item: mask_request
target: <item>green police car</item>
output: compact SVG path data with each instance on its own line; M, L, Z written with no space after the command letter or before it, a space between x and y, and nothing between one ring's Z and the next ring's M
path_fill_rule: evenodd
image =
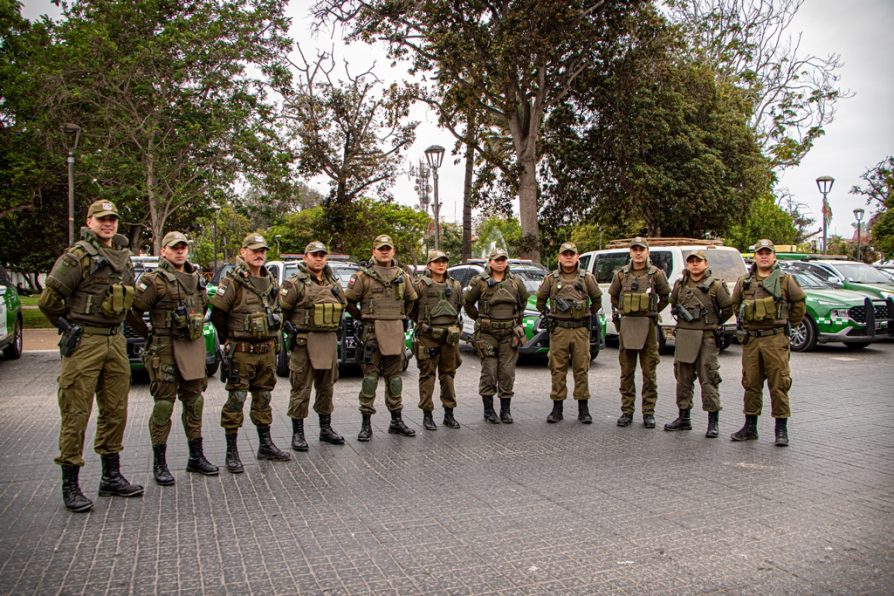
M877 339L888 336L892 330L889 315L890 300L886 300L856 291L837 288L804 269L793 267L784 267L805 291L807 312L801 323L792 330L790 341L791 351L802 352L811 350L819 343L842 342L847 348L855 350L864 348Z
M21 305L18 293L6 270L0 265L0 347L6 359L15 359L20 358L23 350L23 318L21 312Z

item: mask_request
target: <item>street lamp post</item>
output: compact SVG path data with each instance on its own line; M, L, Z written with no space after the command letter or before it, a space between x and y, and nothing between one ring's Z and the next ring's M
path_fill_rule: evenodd
M863 218L865 212L863 208L858 208L853 210L854 215L857 223L857 248L856 255L857 261L862 262L861 253L861 222Z
M61 128L63 133L63 141L68 154L67 160L68 168L68 241L69 245L73 245L75 240L74 211L74 173L75 153L78 143L81 129L78 125L71 123L64 123Z
M823 223L823 254L827 254L827 228L831 213L828 203L827 196L831 190L834 183L834 178L830 176L825 175L817 178L816 180L817 186L823 197L822 213Z
M439 218L440 207L439 194L439 183L438 170L442 163L445 149L438 145L432 145L425 150L426 158L433 174L434 190L433 212L434 218L434 233L435 231L434 245L435 249L439 250L440 223Z

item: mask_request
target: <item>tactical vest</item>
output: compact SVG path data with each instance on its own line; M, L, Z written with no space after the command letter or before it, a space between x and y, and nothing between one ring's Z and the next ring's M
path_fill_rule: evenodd
M145 274L145 283L155 283L159 298L150 308L150 320L154 336L170 336L180 339L197 339L202 336L204 324L204 312L207 301L207 295L205 291L205 283L192 263L185 263L183 272L177 271L162 258L157 270Z
M572 282L562 278L560 270L555 270L550 274L553 279L550 289L550 316L556 319L571 320L583 320L590 314L589 307L589 296L586 290L586 271L579 268L577 278Z
M336 331L340 324L345 302L339 283L332 275L331 270L327 265L324 270L322 283L317 283L312 274L300 265L299 270L290 281L297 286L303 288L302 298L290 313L289 320L299 331Z
M406 277L400 267L382 267L373 265L360 270L369 278L369 296L365 299L364 308L362 315L364 320L401 320L405 318L405 309Z
M742 286L742 301L739 308L739 315L742 321L749 327L781 327L787 324L789 317L789 305L787 291L786 275L780 273L780 296L775 296L765 288L752 271L744 280Z
M687 276L676 281L673 293L675 297L675 303L683 307L694 317L692 321L687 321L681 316L677 316L677 327L684 329L717 329L721 323L715 303L716 293L714 283L723 283L719 279L710 275L709 270L699 283L694 287L689 284ZM715 294L711 294L712 289L715 290Z
M480 274L480 279L482 285L479 300L479 310L482 317L499 321L506 321L515 319L524 306L519 304L520 299L515 277L507 270L504 279L499 282L493 279L487 271Z
M66 251L66 259L71 255L81 265L81 281L67 299L68 317L71 321L89 325L108 327L116 326L122 323L126 314L126 309L118 316L109 316L103 312L101 305L108 296L114 284L129 286L132 295L133 290L134 268L130 259L131 253L126 247L110 247L100 246L93 241L82 239Z
M243 266L238 265L226 274L231 278L233 290L237 292L237 298L227 317L228 336L235 339L248 340L275 339L276 332L269 329L267 322L268 310L271 314L277 310L276 302L277 286L276 281L266 268L261 267L261 277L251 277L247 269Z
M620 271L621 291L619 298L619 311L626 316L647 316L656 314L657 296L654 286L654 276L657 271L657 267L648 264L646 274L647 278L646 287L642 287L642 275L635 275L631 272L631 268L628 264Z
M428 274L421 278L422 290L419 296L418 309L419 307L418 322L427 324L431 326L449 326L457 323L462 300L460 285L456 280L446 277L444 283L435 282Z

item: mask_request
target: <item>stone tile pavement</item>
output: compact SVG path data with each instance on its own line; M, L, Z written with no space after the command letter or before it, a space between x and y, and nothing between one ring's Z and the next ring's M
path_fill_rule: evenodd
M54 395L59 356L52 352L27 352L20 361L0 361L0 594L58 594L531 593L891 593L894 589L894 342L854 352L835 346L792 356L794 382L790 448L772 446L772 417L760 418L761 440L738 445L727 437L742 424L737 345L722 355L721 439L704 439L705 413L693 412L694 431L668 434L660 426L674 417L672 356L663 356L659 369L658 429L616 426L618 370L616 349L608 349L595 360L590 372L594 425L579 425L574 404L567 402L565 422L547 425L549 376L543 361L519 365L513 425L484 425L477 395L478 359L466 351L458 377L460 430L423 431L417 401L415 364L405 374L405 418L418 432L416 439L389 435L380 387L373 442L357 443L359 376L347 373L337 384L334 427L348 439L344 447L319 444L315 417L307 422L311 450L287 463L255 462L256 434L248 427L239 438L246 474L207 478L185 474L186 444L176 420L168 452L176 487L153 485L147 424L152 402L144 378L133 385L123 461L127 478L147 487L139 499L97 498L99 462L91 447L95 422L89 427L82 486L97 505L89 515L68 514L61 502L59 469L54 464L59 419ZM226 394L220 381L211 380L206 394L205 441L209 460L223 466L224 439L217 420ZM274 440L288 448L287 380L282 378L274 393Z

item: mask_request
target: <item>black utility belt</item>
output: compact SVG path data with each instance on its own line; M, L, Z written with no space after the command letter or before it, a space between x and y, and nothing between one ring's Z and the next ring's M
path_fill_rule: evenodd
M253 354L264 354L275 350L275 342L272 340L266 340L261 343L257 343L245 341L236 342L232 343L234 352L243 352Z
M784 327L778 327L776 328L760 330L748 330L747 332L749 336L754 337L763 337L775 335L784 332Z
M553 319L555 326L559 328L570 328L570 329L586 327L588 324L588 320L571 320Z
M120 324L112 327L96 326L86 325L82 326L83 333L90 335L96 335L111 336L116 335L121 332L122 328Z

